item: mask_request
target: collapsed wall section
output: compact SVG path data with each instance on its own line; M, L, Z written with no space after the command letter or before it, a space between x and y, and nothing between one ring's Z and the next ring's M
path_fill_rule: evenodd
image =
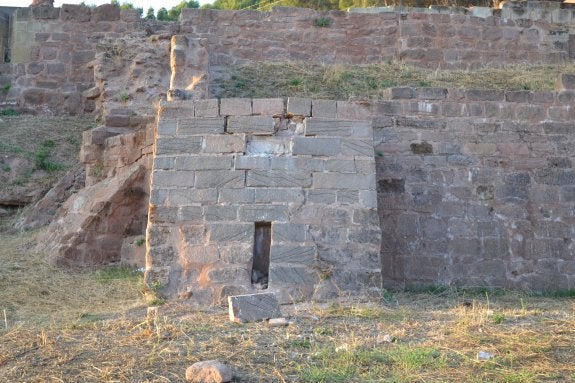
M381 286L380 249L381 234L378 221L373 148L373 133L370 120L337 118L335 101L316 102L312 117L310 100L291 100L286 116L283 99L222 99L220 105L214 100L168 102L161 106L157 130L148 225L147 284L165 286L164 292L171 296L177 295L200 302L218 303L230 295L266 290L275 292L283 303L312 297L320 299L379 290ZM269 254L258 254L261 249Z

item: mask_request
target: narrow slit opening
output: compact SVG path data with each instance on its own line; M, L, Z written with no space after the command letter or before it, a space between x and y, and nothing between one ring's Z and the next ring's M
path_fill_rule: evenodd
M270 260L271 234L271 222L256 222L255 225L253 251L253 257L251 278L252 284L255 288L262 289L267 289L268 285Z

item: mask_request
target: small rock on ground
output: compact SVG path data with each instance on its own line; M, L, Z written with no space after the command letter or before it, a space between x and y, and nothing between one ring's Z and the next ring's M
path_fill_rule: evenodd
M220 383L231 382L233 375L231 368L222 362L215 360L210 360L208 361L203 361L195 363L186 369L186 380L195 383Z

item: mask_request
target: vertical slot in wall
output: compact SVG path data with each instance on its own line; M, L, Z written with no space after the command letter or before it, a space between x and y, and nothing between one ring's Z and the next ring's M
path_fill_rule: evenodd
M251 280L255 288L266 289L268 286L270 259L271 235L271 222L256 222L254 235L253 258Z

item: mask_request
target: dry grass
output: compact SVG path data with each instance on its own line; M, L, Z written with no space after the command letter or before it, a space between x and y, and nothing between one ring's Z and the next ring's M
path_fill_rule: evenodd
M575 73L575 65L537 66L511 66L499 69L466 70L429 70L398 63L385 63L353 66L308 64L289 62L287 63L258 63L250 65L228 67L224 75L216 76L212 88L217 97L308 97L322 99L346 100L352 98L380 98L386 88L399 86L520 90L554 90L559 73Z
M35 234L2 235L0 257L0 314L6 309L8 324L0 316L0 382L183 382L185 368L193 362L209 359L218 359L231 365L236 373L235 381L252 382L575 382L575 303L573 299L536 297L518 293L466 293L455 291L385 294L386 301L370 302L341 301L328 304L304 304L282 307L283 312L291 318L292 324L284 328L269 328L265 323L237 324L228 321L225 308L199 309L173 302L160 307L156 322L148 322L139 291L139 277L121 273L95 273L73 274L50 268L42 255L30 252ZM493 353L494 358L487 361L477 361L478 351ZM389 335L396 340L389 343L384 335Z

